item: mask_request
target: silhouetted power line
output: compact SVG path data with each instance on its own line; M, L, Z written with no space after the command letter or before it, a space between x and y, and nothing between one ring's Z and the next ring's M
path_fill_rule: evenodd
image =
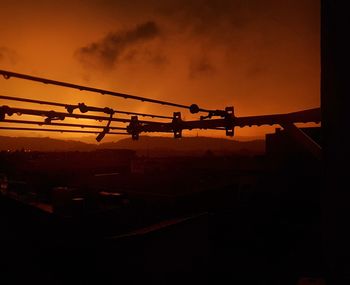
M106 127L104 126L94 125L84 124L80 124L62 123L50 122L48 123L40 121L20 120L10 120L6 119L2 121L0 121L0 122L9 123L22 124L26 124L42 126L58 126L84 128L104 129ZM109 129L114 130L126 130L126 128L124 127L109 127Z
M0 127L0 129L6 130L23 131L36 131L51 132L70 133L84 133L95 134L99 134L99 131L88 131L78 130L60 129L50 129L36 128L32 128L14 127ZM128 133L118 132L110 132L107 134L118 135L128 135Z
M38 104L43 105L47 105L60 107L64 107L67 111L71 113L76 109L80 110L83 114L84 113L88 111L101 112L109 114L113 113L117 114L134 115L146 117L158 118L167 119L172 119L172 117L168 116L159 115L143 113L125 111L117 110L107 107L104 108L100 107L88 106L83 103L75 104L67 104L55 102L30 99L25 98L0 95L0 99L23 102Z
M72 114L53 111L40 110L17 108L13 108L6 106L2 106L0 109L0 120L6 119L6 116L10 116L14 114L23 115L21 114L45 117L45 122L48 123L54 120L63 120L67 117L81 119L89 119L112 122L113 121L125 123L129 123L127 129L130 134L137 135L143 132L174 132L175 137L181 137L182 130L203 129L218 129L222 128L226 130L226 134L233 137L233 131L235 127L270 125L278 124L281 125L288 123L292 123L321 122L321 113L320 108L318 108L297 112L282 114L256 116L240 117L235 117L233 113L233 108L227 108L227 114L225 118L221 119L215 119L187 121L182 121L180 113L174 113L174 116L171 122L156 122L152 121L138 120L137 116L133 116L129 119L108 117L79 114Z
M43 124L59 126L58 123L52 124L52 121L59 120L64 120L65 118L88 119L102 121L107 121L106 127L104 126L96 139L99 141L113 128L110 126L111 122L117 122L128 123L126 130L134 139L138 139L139 135L144 132L162 132L167 133L172 132L175 138L181 138L183 130L203 129L218 130L225 130L227 136L233 136L235 127L270 125L279 125L286 129L299 140L303 140L304 145L309 146L317 156L320 152L316 145L308 142L309 138L294 126L295 123L303 123L312 122L319 123L321 120L321 110L318 108L285 114L239 117L234 116L234 107L226 107L225 110L209 110L201 109L195 104L189 106L158 100L94 88L42 78L1 70L0 73L7 79L13 77L71 88L130 99L190 109L191 113L206 112L209 114L200 117L200 120L185 121L181 119L181 112L174 112L172 117L131 112L127 111L116 111L108 107L104 108L88 106L83 103L74 105L8 96L0 96L0 98L10 100L64 107L67 112L63 112L9 107L5 105L0 106L0 121L6 121L8 116L12 116L13 114L22 115L40 116L45 118ZM139 120L137 116L147 116L165 119L171 119L171 122L157 122L153 121ZM108 117L104 116L77 114L72 113L78 108L81 113L85 113L89 111L103 112L109 115ZM130 119L112 117L117 113L132 115ZM83 125L73 124L63 124L71 127L75 126L83 127ZM29 124L33 124L33 121L25 121ZM30 128L17 128L23 130L27 130ZM212 117L220 117L220 119L212 119ZM13 120L12 123L20 123ZM56 131L52 129L48 131Z
M0 106L0 120L4 120L6 115L11 117L13 114L22 115L29 115L36 116L45 117L45 122L49 122L53 120L64 120L65 118L88 119L99 121L112 121L117 122L128 123L132 120L123 118L117 118L101 116L90 115L80 114L72 114L68 113L44 110L28 109L11 107L7 106ZM143 123L152 124L163 124L162 122L158 122L141 120L139 122Z
M215 119L187 121L182 121L180 113L175 113L172 122L159 124L151 124L143 123L137 120L137 117L133 117L128 127L128 132L132 135L134 139L137 139L139 134L143 132L166 132L173 131L175 138L180 138L183 130L202 129L211 129L224 128L226 131L226 135L233 136L235 127L257 126L266 125L273 125L277 124L282 126L288 124L312 122L319 123L321 120L321 112L320 108L311 109L303 111L284 114L265 115L259 116L235 117L233 113L233 108L227 108L227 115L222 119Z
M12 77L27 80L60 86L70 88L76 89L82 91L87 91L101 94L102 95L109 95L126 99L130 99L137 100L142 102L146 102L175 107L181 108L188 109L194 114L200 112L210 112L212 111L200 108L195 104L188 106L171 102L160 100L143 97L112 91L101 89L80 85L59 81L23 74L2 70L0 70L0 74L4 76L5 79L8 79Z
M285 123L305 123L309 122L320 123L321 121L321 109L319 108L310 109L301 111L282 114L263 115L257 116L235 117L235 126L241 127L252 126L272 125L277 124L281 125Z

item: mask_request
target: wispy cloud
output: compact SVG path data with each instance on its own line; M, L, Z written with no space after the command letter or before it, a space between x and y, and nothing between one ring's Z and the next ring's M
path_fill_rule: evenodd
M121 61L126 61L131 62L141 57L146 58L150 61L159 62L163 59L158 55L154 54L142 44L151 42L154 39L160 36L160 32L159 28L155 22L151 21L140 24L132 29L115 31L108 34L102 39L87 45L78 49L75 54L79 61L86 67L100 67L106 69L112 69Z

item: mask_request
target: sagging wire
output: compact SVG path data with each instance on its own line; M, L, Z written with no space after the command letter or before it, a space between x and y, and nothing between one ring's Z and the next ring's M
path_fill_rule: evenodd
M38 104L43 105L48 105L53 106L62 107L66 109L68 113L72 114L77 108L81 113L85 113L89 111L98 112L102 112L108 114L112 113L130 115L135 115L143 117L159 118L166 119L171 119L172 117L171 116L167 116L152 114L125 111L117 110L107 107L101 108L103 107L88 106L84 103L79 103L74 105L70 104L66 104L57 102L45 101L41 100L29 99L25 98L0 95L0 99L30 103Z
M28 115L46 117L45 123L49 123L53 120L64 120L65 118L88 119L99 121L106 121L110 120L112 121L126 123L130 123L131 119L121 118L113 118L93 115L75 114L64 113L51 110L50 111L46 110L27 109L21 108L10 107L6 105L2 105L4 106L0 106L0 120L4 120L6 115L11 116L16 113L18 115ZM140 122L150 124L162 124L162 122L149 121L145 120L141 120Z
M70 133L84 133L95 134L99 132L97 131L86 131L78 130L60 129L52 129L34 128L15 127L0 127L0 129L5 130L24 131L36 131L51 132ZM116 135L128 135L128 133L118 132L109 132L109 134Z
M0 122L6 123L23 124L28 124L42 126L60 126L71 127L86 128L103 129L106 127L104 126L92 125L86 124L82 124L62 123L58 123L52 122L48 123L40 121L20 120L13 120L5 119ZM112 126L114 127L109 127L110 130L126 130L126 128L124 127L118 127Z
M44 84L48 84L75 89L82 91L87 91L101 94L102 95L107 95L124 98L125 99L130 99L137 100L142 102L146 102L175 107L187 109L193 114L201 112L210 112L210 110L204 109L195 104L189 106L181 104L160 100L154 99L133 95L112 91L101 89L80 85L65 82L38 77L4 70L0 70L0 74L3 75L5 79L9 79L12 77L27 80L44 83Z

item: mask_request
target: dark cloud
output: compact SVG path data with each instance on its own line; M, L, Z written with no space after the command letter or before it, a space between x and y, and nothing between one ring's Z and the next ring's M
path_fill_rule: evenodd
M280 0L215 0L179 0L175 1L171 0L150 0L146 1L142 0L120 0L116 1L110 0L89 0L95 3L97 9L101 9L106 13L123 13L129 16L139 17L146 14L151 15L155 17L160 16L167 20L174 22L180 29L188 27L199 33L205 33L209 30L214 30L218 28L217 24L221 25L223 21L234 25L241 26L264 14L277 4ZM282 2L292 2L296 0L286 0Z
M279 69L279 64L284 61L273 60L272 50L277 57L288 63L289 57L285 55L295 52L288 47L298 45L302 48L301 53L311 52L309 47L314 48L319 42L319 0L298 1L294 0L248 0L179 0L177 1L160 1L158 13L164 17L164 21L168 21L174 32L180 33L186 42L186 38L195 43L198 47L197 53L204 58L211 55L218 49L226 58L220 62L216 61L213 56L212 60L217 70L222 69L227 65L232 65L232 70L236 69L237 62L241 63L240 69L249 69L245 76L255 78L266 72L271 72L274 68ZM210 73L212 64L208 64L204 61L196 60L190 64L189 72L191 76ZM170 21L177 24L172 26Z
M189 67L189 75L190 79L194 79L199 78L205 76L211 75L215 72L215 68L213 64L211 62L208 57L202 56L203 57L196 58L191 60Z
M120 61L125 61L130 62L139 59L145 59L152 61L155 56L142 44L146 43L160 36L160 30L157 24L153 20L139 25L132 29L119 31L110 33L101 40L90 44L77 50L76 55L80 62L85 66L91 67L92 66L110 69L114 67Z
M140 22L147 18L154 21L145 23L133 29L110 33L100 41L94 42L78 50L77 55L80 61L86 66L93 66L111 69L121 63L127 64L139 62L155 66L180 66L179 60L186 60L187 70L183 71L192 79L204 77L225 70L254 80L267 73L279 74L281 69L299 54L304 54L307 58L319 41L319 0L281 0L179 0L175 1L169 0L132 0L89 0L93 4L94 9L100 9L101 14L109 18L118 16L118 20L124 18L125 23Z
M159 7L159 13L176 22L179 29L183 31L190 32L193 37L193 34L200 36L209 37L217 39L222 38L226 40L239 29L242 29L258 20L261 20L264 16L269 17L268 13L263 13L262 11L268 11L266 7L270 1L246 0L181 0L177 1L164 1Z

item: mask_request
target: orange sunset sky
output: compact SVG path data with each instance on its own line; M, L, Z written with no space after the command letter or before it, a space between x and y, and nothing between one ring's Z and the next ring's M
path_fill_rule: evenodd
M236 116L244 116L291 112L320 106L320 0L179 0L175 1L79 0L42 1L36 0L0 0L0 69L121 92L188 105L195 103L204 108L219 109L234 105ZM0 94L75 104L80 102L103 107L108 106L116 109L170 115L175 111L181 111L184 119L196 118L187 111L174 108L104 96L15 79L7 80L0 78ZM32 133L0 131L0 135L23 135L78 139L94 139L94 135ZM273 127L255 128L236 129L237 136L259 136L272 131ZM52 110L50 107L0 100L3 105ZM200 131L198 135L214 135L224 137L224 133L213 133ZM193 131L184 135L197 135L197 131ZM109 136L105 141L121 138ZM22 116L17 119L39 119Z

